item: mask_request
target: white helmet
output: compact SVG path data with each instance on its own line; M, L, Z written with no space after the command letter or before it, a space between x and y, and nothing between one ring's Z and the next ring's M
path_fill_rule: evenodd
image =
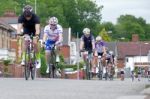
M101 36L97 36L96 39L96 41L98 41L102 40L102 37Z
M49 24L57 25L58 23L58 19L55 17L51 17L49 20Z
M113 55L113 51L109 51L110 54Z
M88 28L84 28L83 31L84 34L90 34L90 29Z

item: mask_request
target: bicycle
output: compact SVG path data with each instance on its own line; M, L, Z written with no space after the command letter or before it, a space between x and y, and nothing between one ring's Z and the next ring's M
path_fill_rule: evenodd
M92 76L91 73L92 75L91 70L92 65L91 67L92 55L92 51L88 50L89 51L83 50L79 52L85 52L84 53L85 55L84 56L86 67L85 71L86 73L86 78L87 80L91 80ZM80 54L81 54L82 53L80 53Z
M113 63L111 62L108 64L111 66L108 66L108 75L110 80L113 80L115 72L113 65Z
M101 63L102 59L101 61L102 57L103 56L98 56L98 76L99 80L102 80L103 76L103 70L102 61Z
M19 34L19 36L24 36L25 39L25 47L26 45L25 52L25 61L24 70L25 80L28 80L30 76L30 72L31 73L31 77L33 81L35 77L36 68L35 64L36 60L35 49L35 44L33 42L33 37L34 39L33 35L29 35L31 36L27 35L25 37L23 34Z
M56 73L57 72L59 72L60 75L60 72L61 71L56 71L57 69L58 62L56 62L56 51L55 53L56 48L55 44L51 44L53 45L49 45L51 49L50 57L48 61L49 69L48 77L51 78L57 78L61 75L58 76Z
M105 80L107 80L109 76L108 73L108 67L107 60L105 58L105 63L104 67L103 67L105 72L104 73Z

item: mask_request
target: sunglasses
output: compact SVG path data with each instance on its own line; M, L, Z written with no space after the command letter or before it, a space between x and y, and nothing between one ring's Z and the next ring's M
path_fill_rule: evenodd
M49 24L52 26L56 26L56 24Z

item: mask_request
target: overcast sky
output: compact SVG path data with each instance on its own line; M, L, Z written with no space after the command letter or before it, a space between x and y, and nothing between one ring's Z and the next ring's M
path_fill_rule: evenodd
M105 7L102 10L102 21L110 21L114 23L116 23L117 18L121 15L129 14L133 15L137 17L142 17L147 21L145 22L150 23L150 0L96 0L96 2L98 5L102 5Z

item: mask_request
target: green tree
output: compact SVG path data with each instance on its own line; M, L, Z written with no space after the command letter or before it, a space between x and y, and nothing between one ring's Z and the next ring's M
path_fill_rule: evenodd
M101 15L100 12L102 8L102 7L97 6L95 3L89 0L41 0L41 3L39 3L38 8L38 14L43 17L41 17L42 22L45 23L45 22L50 16L54 16L58 17L58 18L60 22L63 27L68 27L68 26L72 28L73 33L79 32L81 36L82 30L84 27L88 27L91 28L91 31L96 34L97 32L97 25L99 25L101 19Z
M141 40L145 40L145 29L144 29L146 25L146 23L144 19L140 17L141 18L136 18L135 16L131 15L121 15L118 19L116 27L117 33L119 38L120 37L124 37L130 40L131 40L132 36L132 34L139 34L139 36Z
M0 3L0 16L4 14L5 11L9 10L13 11L18 12L18 5L17 7L18 3L17 2L13 2L13 0L1 0Z
M99 31L98 27L100 23L101 19L101 12L102 6L99 6L95 4L96 3L90 0L37 0L37 13L40 17L41 22L43 26L47 24L46 21L47 23L48 18L52 16L56 16L59 20L59 22L64 28L71 27L74 34L78 32L80 36L82 32L82 29L86 27L90 28L92 32L93 32L95 36ZM20 15L22 13L22 9L24 5L29 4L33 6L34 8L34 1L36 0L10 0L4 1L6 0L1 0L0 5L0 15L4 15L3 14L6 10L6 9L10 10L15 10L17 14L18 15Z
M150 40L150 24L146 24L145 31L145 38L146 40Z
M111 41L111 39L108 34L106 30L105 29L104 27L101 32L99 34L102 38L104 41Z

